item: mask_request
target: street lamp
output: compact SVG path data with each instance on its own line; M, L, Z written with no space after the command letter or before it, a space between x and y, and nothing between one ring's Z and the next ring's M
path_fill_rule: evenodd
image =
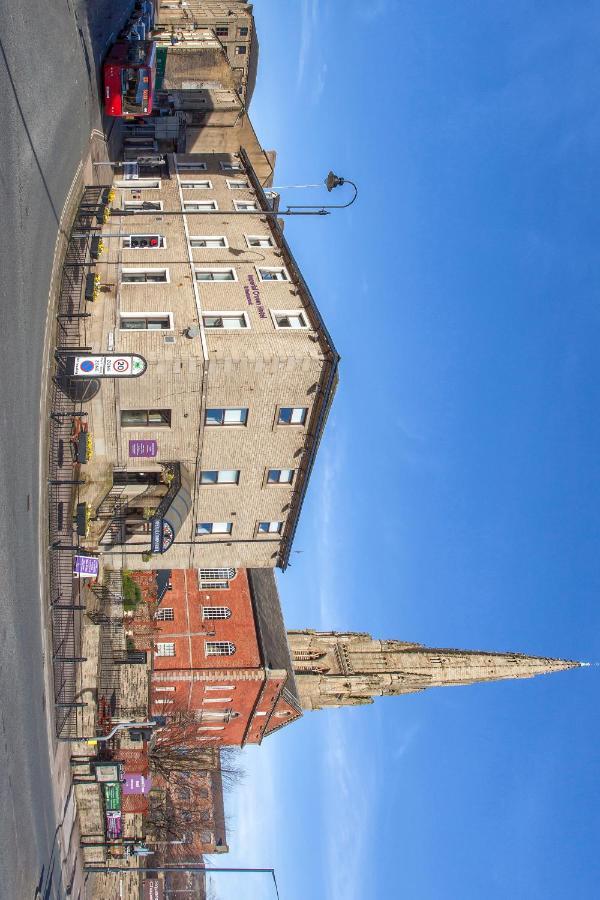
M328 215L332 209L342 209L348 207L354 203L358 194L358 188L354 182L337 175L330 170L324 182L329 193L337 187L349 184L354 188L354 194L350 200L344 204L310 205L288 205L285 210L254 209L250 210L190 210L192 209L159 211L154 208L152 201L147 201L139 208L122 209L111 207L110 214L116 216L125 216L146 215L154 209L160 216L171 215L218 215L222 216L253 215L269 216L276 218L283 216Z

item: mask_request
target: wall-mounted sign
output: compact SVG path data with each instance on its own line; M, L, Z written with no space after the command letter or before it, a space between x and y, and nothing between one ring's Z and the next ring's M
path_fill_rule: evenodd
M129 458L155 458L157 455L157 440L151 440L133 439L129 441Z
M173 542L175 536L173 528L167 520L161 517L156 517L151 520L151 549L152 553L164 553L169 549Z
M267 315L265 308L262 302L259 288L253 275L249 275L247 280L248 284L244 286L244 291L248 305L255 306L258 312L259 317L265 319Z
M106 834L108 840L117 840L122 834L122 819L121 812L114 812L110 811L106 813Z
M125 354L106 354L96 355L62 354L64 361L67 375L80 378L95 378L138 377L146 371L147 365L146 360L139 355Z
M152 785L152 780L150 776L145 776L141 774L131 773L127 773L124 778L122 784L122 790L124 795L148 794Z
M79 555L75 555L73 562L73 573L75 577L84 578L90 578L97 577L99 572L99 561L98 557Z
M163 900L164 896L164 882L156 878L147 878L142 884L143 900Z

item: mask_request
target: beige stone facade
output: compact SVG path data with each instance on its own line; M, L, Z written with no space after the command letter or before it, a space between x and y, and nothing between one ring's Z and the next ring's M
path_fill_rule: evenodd
M157 32L176 33L181 30L208 30L218 39L229 60L233 73L237 90L246 107L249 106L256 79L258 59L258 43L252 11L252 4L237 0L188 0L184 3L173 0L159 0L157 7Z
M391 640L378 640L365 633L320 632L307 630L287 632L301 705L305 710L369 704L378 696L397 696L422 691L430 687L456 686L492 681L527 678L581 666L575 661L529 656L524 654L428 648L420 644Z
M244 152L237 156L213 154L169 158L171 176L126 182L116 177L114 208L132 209L131 204L156 203L157 209L120 217L116 212L103 229L104 250L96 269L104 287L86 324L86 344L97 351L140 354L147 360L147 371L139 378L104 379L98 396L86 404L94 443L94 458L86 473L85 497L94 511L89 547L101 549L112 565L130 568L255 567L286 566L302 502L337 379L338 357L312 298ZM146 457L131 456L141 447L135 441L156 442ZM215 210L195 215L186 204L207 204ZM158 521L163 519L162 553L157 552ZM235 207L257 206L239 214ZM154 555L149 558L154 530Z

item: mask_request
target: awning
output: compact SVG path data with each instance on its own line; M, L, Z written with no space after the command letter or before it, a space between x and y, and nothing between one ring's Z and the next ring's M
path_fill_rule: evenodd
M155 515L151 520L151 552L156 553L164 553L169 549L192 508L192 491L193 481L184 466L178 463L171 463L170 467L173 475L169 490L162 500Z

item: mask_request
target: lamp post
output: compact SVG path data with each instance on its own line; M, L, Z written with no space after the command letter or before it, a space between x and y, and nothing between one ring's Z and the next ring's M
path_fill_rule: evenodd
M349 183L354 189L354 193L350 200L343 204L309 205L288 205L285 210L254 209L248 210L167 210L155 210L160 216L171 215L208 215L233 216L254 215L269 216L275 218L286 216L329 215L331 210L347 208L355 202L358 194L358 188L354 182L337 175L330 170L324 182L329 193L335 188ZM127 216L146 215L154 209L151 201L136 209L123 209L111 207L110 212L111 216Z

